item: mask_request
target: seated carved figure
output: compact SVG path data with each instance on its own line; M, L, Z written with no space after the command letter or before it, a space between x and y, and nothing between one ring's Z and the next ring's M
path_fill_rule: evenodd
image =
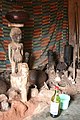
M22 63L23 55L23 45L24 44L20 43L22 37L22 33L20 29L19 28L15 28L15 27L11 29L10 36L12 40L12 41L8 46L9 55L9 59L11 64L12 73L16 73L16 69L18 73L19 71L20 73L21 68L20 70L20 63Z

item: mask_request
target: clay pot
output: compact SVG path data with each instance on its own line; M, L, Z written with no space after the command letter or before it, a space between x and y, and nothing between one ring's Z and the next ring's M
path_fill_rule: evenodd
M13 10L8 12L7 12L6 16L5 16L8 21L12 23L25 23L28 18L28 15L26 11L22 10Z
M47 80L47 76L45 72L40 70L37 70L33 69L35 70L30 70L29 72L29 76L28 80L31 86L32 85L36 85L39 90L42 86L43 86L45 81Z

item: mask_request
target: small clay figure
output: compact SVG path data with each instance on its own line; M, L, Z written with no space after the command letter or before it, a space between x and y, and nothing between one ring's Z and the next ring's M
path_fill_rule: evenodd
M25 52L25 62L28 63L29 59L29 53L27 52Z
M49 67L48 67L46 72L47 72L48 76L47 85L48 83L49 87L52 87L55 81L54 82L56 75L54 67L54 64L52 65Z
M38 94L38 90L36 85L33 86L35 87L31 89L31 97L33 97L33 98L37 96Z
M17 71L18 73L21 69L20 68L20 63L22 63L23 55L23 45L24 44L20 43L22 37L22 33L20 29L19 28L15 28L15 27L11 29L10 36L12 40L12 41L8 46L9 55L9 59L11 64L12 69L12 73L16 73L16 69Z

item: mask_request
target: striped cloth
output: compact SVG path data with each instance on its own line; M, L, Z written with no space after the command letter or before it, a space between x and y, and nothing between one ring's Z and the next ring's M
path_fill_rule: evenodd
M32 54L32 58L34 58L33 65L33 67L37 67L37 66L45 64L48 62L47 51L50 49L57 52L59 54L64 51L63 50L64 46L68 40L68 0L30 0L23 0L23 1L20 5L19 1L18 4L16 3L7 2L7 0L1 0L0 3L0 68L4 69L10 67L10 63L8 59L8 45L11 41L9 34L11 29L7 25L8 22L5 17L6 13L11 10L18 9L23 9L27 11L29 15L29 18L25 23L24 27L22 28L21 29L23 33L22 44L23 42L24 47L24 51L26 51Z

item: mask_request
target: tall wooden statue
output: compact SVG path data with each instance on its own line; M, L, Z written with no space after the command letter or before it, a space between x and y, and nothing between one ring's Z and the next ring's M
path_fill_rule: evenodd
M23 45L24 44L20 43L22 37L22 33L20 29L19 28L15 28L15 27L11 29L10 36L12 40L12 41L8 46L9 55L9 59L11 64L12 73L15 73L20 71L21 70L20 67L20 63L22 63L23 55Z
M11 29L10 36L12 40L12 42L8 45L9 57L9 61L10 59L12 73L11 74L11 81L10 79L11 84L11 88L13 88L15 90L19 91L21 95L21 101L25 103L27 100L27 87L26 89L27 85L28 79L29 68L27 63L23 63L23 45L24 44L20 43L22 37L22 33L20 29L18 27L14 27Z

